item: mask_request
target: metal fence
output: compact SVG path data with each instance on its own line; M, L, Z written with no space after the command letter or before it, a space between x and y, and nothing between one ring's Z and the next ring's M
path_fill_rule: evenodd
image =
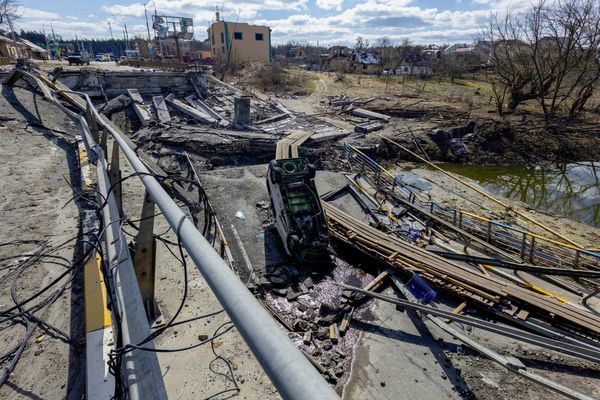
M554 267L570 267L600 270L600 253L580 248L545 237L513 225L468 211L450 207L446 207L438 203L425 199L416 191L398 181L395 176L374 160L351 145L344 144L344 156L354 172L359 172L369 177L379 188L399 196L424 211L439 217L509 253L516 255L522 260L530 263Z

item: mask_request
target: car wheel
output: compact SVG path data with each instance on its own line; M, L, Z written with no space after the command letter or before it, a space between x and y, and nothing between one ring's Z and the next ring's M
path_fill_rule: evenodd
M294 252L296 248L300 241L300 240L297 235L289 235L287 239L287 248L291 256Z
M283 171L275 162L275 165L272 164L270 170L270 178L272 183L275 184L281 181Z
M308 168L309 177L310 179L314 179L316 175L316 168L314 164L308 164L307 168Z

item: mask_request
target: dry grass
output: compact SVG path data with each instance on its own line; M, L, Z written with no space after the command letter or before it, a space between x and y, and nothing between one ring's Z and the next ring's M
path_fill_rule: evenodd
M250 64L238 70L235 77L238 79L239 83L246 87L250 87L265 92L280 95L290 95L303 96L308 95L314 91L315 85L310 75L303 71L296 69L285 69L277 64L272 63L267 65L255 64Z

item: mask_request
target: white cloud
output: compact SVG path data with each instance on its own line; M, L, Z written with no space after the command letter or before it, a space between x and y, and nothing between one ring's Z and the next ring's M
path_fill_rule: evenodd
M23 17L16 23L24 29L35 29L52 24L56 29L65 29L61 33L67 37L77 34L109 37L107 21L111 21L115 35L122 30L122 26L125 21L132 35L140 34L145 36L144 4L149 14L154 14L154 3L158 14L190 17L194 19L196 38L202 40L206 37L205 28L215 17L215 4L219 4L219 9L223 18L229 21L247 22L270 26L273 31L273 42L278 43L290 41L350 44L359 36L375 39L386 35L396 42L406 38L424 44L440 41L446 43L470 41L488 19L491 13L519 12L530 6L531 0L463 0L461 8L465 8L465 3L470 3L466 11L449 10L442 1L437 7L425 7L413 0L362 0L358 3L338 0L222 0L218 3L211 3L204 0L121 0L118 4L101 6L97 13L75 17L73 13L55 12L19 7ZM332 13L321 10L337 10ZM454 4L461 2L454 0Z
M20 17L25 18L51 19L57 19L60 17L57 13L41 10L35 9L19 6L17 9L17 13Z
M102 6L102 9L109 14L127 17L135 17L139 18L144 16L144 4L136 3L128 5L120 5Z
M343 2L343 0L316 0L316 3L317 7L328 10L330 9L334 9L334 8L339 11L341 11Z

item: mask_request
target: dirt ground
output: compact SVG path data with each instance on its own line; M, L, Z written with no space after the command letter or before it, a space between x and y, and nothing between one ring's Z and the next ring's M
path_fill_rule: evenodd
M532 165L542 162L564 162L591 161L600 159L600 115L589 112L570 120L560 119L546 123L535 101L524 102L513 114L498 116L493 102L491 88L484 76L474 75L452 82L434 79L422 80L405 77L383 77L347 74L341 81L336 73L297 71L307 77L311 90L309 96L279 95L283 104L293 110L310 114L329 114L346 121L353 127L358 121L337 109L328 108L328 97L345 96L349 99L373 99L362 107L393 117L382 131L366 135L359 143L379 143L378 133L393 138L412 150L422 155L423 150L433 160L464 163L510 165ZM469 155L457 155L449 151L449 138L463 138L467 132L455 134L450 128L464 127L470 121L474 122L474 129L464 141ZM398 156L409 157L396 149L390 149L381 156L393 158ZM440 130L451 133L440 139L433 134Z
M79 213L76 204L68 202L74 194L69 185L77 185L78 173L75 155L78 148L60 137L76 133L72 125L59 110L28 90L3 86L0 101L0 229L0 259L34 252L40 247L39 243L16 245L9 242L28 240L42 241L55 248L65 241L77 237L79 229ZM0 387L0 398L7 399L31 398L36 399L80 399L85 391L85 355L82 304L82 275L76 272L71 284L65 278L54 287L67 284L66 289L54 303L35 315L68 335L70 343L60 339L52 332L38 327L27 341L27 345L13 373L6 384ZM11 287L15 281L17 299L24 299L36 292L63 273L64 267L47 262L39 262L26 269L16 280L15 265L18 258L0 261L0 309L5 310L14 305L11 295ZM0 354L4 353L24 337L25 329L24 325L5 322L0 325ZM54 255L63 257L68 261L74 261L76 250L72 241L59 248ZM1 370L8 366L9 359L2 362Z

